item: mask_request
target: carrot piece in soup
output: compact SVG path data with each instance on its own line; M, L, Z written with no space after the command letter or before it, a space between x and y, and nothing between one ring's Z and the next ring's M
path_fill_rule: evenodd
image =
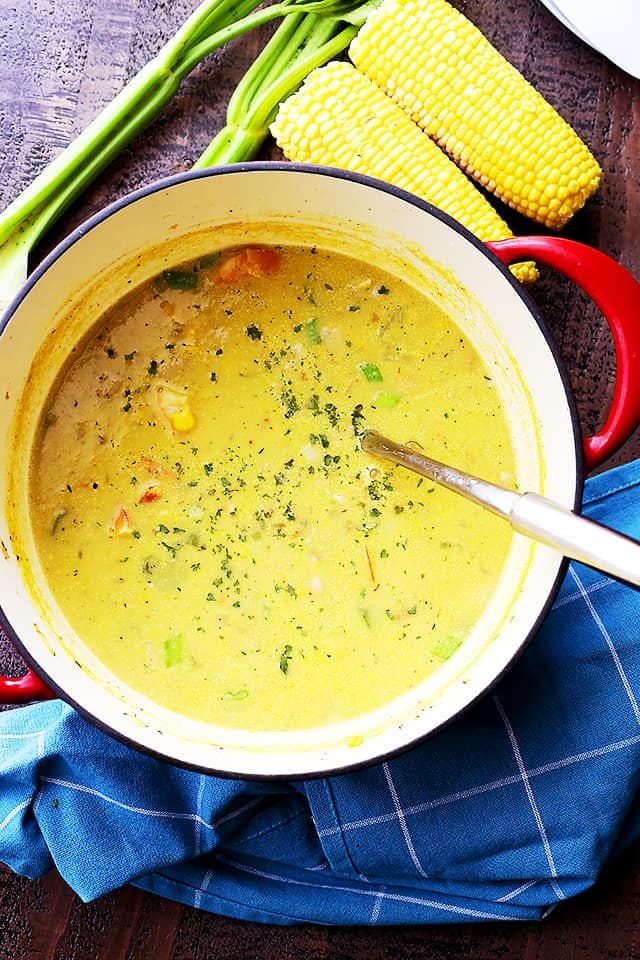
M281 255L273 249L248 247L241 250L227 258L216 272L215 281L220 284L234 282L245 276L259 277L268 274L276 273L280 266Z
M140 458L140 462L151 476L156 477L172 477L175 475L173 470L161 463L148 456L144 456Z
M139 499L139 504L154 502L161 499L161 493L157 487L150 487L146 489Z
M111 527L113 533L117 536L121 536L130 533L132 529L131 521L128 512L124 506L118 506L115 511L114 514Z

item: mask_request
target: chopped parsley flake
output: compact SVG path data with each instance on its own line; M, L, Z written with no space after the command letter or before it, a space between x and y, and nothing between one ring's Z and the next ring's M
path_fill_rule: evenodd
M289 661L291 660L292 648L291 644L286 644L280 656L279 665L281 672L285 675L287 675L289 671Z

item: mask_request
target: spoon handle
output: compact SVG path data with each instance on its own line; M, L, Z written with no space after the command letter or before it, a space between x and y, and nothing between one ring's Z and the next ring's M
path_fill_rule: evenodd
M640 587L640 546L639 542L605 526L569 511L552 501L533 492L528 492L519 496L509 516L514 529L561 551L566 556L624 580Z
M487 508L510 522L515 530L558 550L566 556L602 571L636 586L640 586L640 542L581 516L538 494L531 492L520 494L463 472L426 456L414 449L384 437L370 429L361 438L361 448L367 452L410 469Z

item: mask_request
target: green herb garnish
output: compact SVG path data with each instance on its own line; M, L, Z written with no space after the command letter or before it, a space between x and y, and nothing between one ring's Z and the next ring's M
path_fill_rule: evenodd
M291 660L292 648L291 644L286 644L280 656L279 665L280 671L285 675L287 675L289 671L289 661Z
M357 438L364 430L365 416L362 411L362 404L357 404L351 415L351 420L354 434Z
M281 395L281 402L284 408L284 415L286 419L289 419L297 413L300 409L298 401L292 389L284 389Z
M324 404L324 411L328 418L331 426L337 426L340 418L339 412L335 404L331 403Z

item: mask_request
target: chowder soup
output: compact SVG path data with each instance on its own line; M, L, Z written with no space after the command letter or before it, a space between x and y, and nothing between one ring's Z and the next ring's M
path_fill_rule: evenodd
M489 513L413 474L369 458L359 447L358 433L370 426L401 442L419 441L428 453L502 485L516 484L507 418L492 373L454 321L407 282L348 256L315 248L286 246L232 249L163 273L110 308L71 356L47 402L32 459L30 497L33 530L42 567L59 607L88 648L119 678L160 705L205 722L256 730L299 729L347 719L378 707L423 681L463 644L495 590L512 540L509 526Z

